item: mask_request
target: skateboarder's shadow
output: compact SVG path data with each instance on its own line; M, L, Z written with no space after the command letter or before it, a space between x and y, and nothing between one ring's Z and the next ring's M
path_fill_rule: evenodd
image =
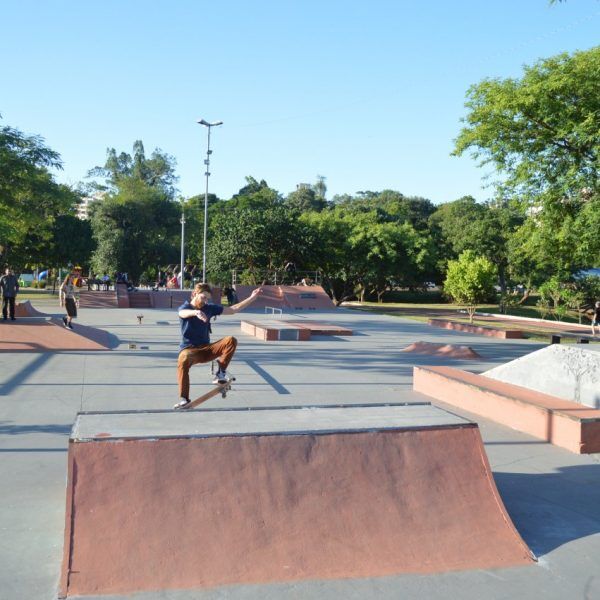
M495 472L494 477L507 510L520 534L533 552L540 557L565 544L600 532L600 464L560 467L553 473L515 473Z

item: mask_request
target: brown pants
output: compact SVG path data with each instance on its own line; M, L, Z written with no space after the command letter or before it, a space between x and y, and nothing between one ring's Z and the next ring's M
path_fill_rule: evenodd
M192 365L209 362L213 360L217 360L222 368L226 369L232 358L235 352L238 340L230 335L216 342L203 346L199 346L186 348L179 353L178 362L178 373L179 395L182 398L189 398L189 390L190 386L189 375L189 370Z

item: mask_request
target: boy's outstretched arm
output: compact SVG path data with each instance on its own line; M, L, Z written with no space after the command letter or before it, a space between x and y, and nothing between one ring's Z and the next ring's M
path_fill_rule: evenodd
M227 315L234 314L247 307L253 303L258 296L258 295L262 294L262 286L252 291L251 295L246 299L234 305L223 308L223 313L221 314Z

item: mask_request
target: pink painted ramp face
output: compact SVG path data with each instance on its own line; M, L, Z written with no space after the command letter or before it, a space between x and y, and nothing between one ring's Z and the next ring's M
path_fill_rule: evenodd
M148 590L207 588L221 585L317 579L374 577L405 573L429 573L468 569L485 569L532 564L532 555L512 525L496 489L476 424L426 404L231 411L199 411L188 413L79 415L79 427L69 446L69 475L62 594L120 594ZM93 437L95 431L113 432L110 439Z

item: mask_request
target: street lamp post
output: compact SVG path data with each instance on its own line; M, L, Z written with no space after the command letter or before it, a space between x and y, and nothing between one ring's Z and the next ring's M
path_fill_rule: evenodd
M204 162L206 166L205 176L206 178L205 197L204 208L204 224L203 247L203 259L202 282L206 284L206 265L207 243L207 232L208 210L208 185L210 173L209 167L210 163L210 156L212 152L210 149L210 142L211 128L217 126L222 125L224 121L210 122L202 119L197 121L197 123L204 126L208 129L207 157Z
M180 289L184 290L184 249L185 227L185 223L186 223L184 210L183 203L183 198L182 200L182 208L181 221L180 219L181 225L181 243L180 264L180 268L181 280Z

